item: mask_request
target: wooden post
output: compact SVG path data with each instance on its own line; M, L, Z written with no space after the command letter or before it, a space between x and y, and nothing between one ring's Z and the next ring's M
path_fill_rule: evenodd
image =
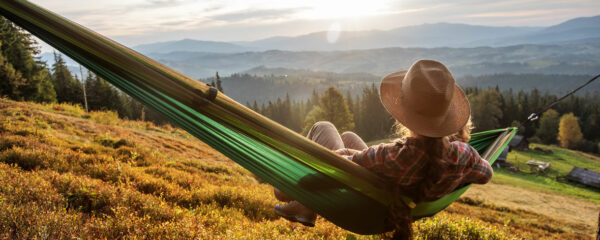
M79 66L80 70L82 85L83 92L84 104L85 110L87 114L89 110L88 107L87 96L86 94L85 81L82 70L82 66L81 65Z

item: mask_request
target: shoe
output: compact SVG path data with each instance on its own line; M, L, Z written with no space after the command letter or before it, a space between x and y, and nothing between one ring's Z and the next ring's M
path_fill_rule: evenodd
M298 202L296 201L292 201L286 204L279 204L275 205L274 210L276 214L285 218L290 221L294 222L298 222L306 226L311 227L315 227L316 214L311 210L307 208Z
M274 188L274 194L277 200L284 202L288 202L293 201L293 199L278 189L276 188Z

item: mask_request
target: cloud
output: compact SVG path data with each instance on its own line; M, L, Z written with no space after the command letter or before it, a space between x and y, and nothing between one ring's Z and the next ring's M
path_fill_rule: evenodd
M269 9L247 10L234 12L216 15L210 17L211 19L219 21L232 22L240 22L252 20L265 20L282 19L290 16L298 12L303 10L303 8L293 8L291 9Z
M504 0L500 1L478 0L367 0L305 0L301 1L283 0L104 0L100 1L82 0L29 0L105 35L118 38L133 44L189 38L208 40L226 39L233 41L241 41L285 35L298 35L324 30L334 22L339 22L345 30L357 31L376 29L382 30L425 23L446 22L501 26L546 26L559 23L575 17L597 15L600 11L600 0Z

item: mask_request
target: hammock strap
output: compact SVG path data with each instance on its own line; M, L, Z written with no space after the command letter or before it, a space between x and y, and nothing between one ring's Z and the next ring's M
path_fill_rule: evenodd
M600 78L600 74L593 77L583 84L576 88L572 90L571 91L555 101L543 108L539 111L528 116L528 118L524 121L519 123L520 126L524 126L524 125L537 120L540 116L542 114L569 96L573 95L576 92L585 87L591 83L599 78Z

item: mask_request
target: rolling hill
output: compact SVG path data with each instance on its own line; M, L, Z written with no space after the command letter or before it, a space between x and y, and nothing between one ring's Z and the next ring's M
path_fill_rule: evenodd
M134 50L144 53L165 53L181 51L196 52L209 52L226 53L243 52L255 50L259 50L256 48L246 47L231 43L210 41L202 41L190 39L184 39L177 41L171 41L156 43L140 45L133 47Z
M149 56L170 67L196 78L209 77L214 75L217 70L223 75L241 72L259 66L274 68L308 69L313 70L343 73L364 72L382 76L388 73L408 68L415 61L419 59L435 59L444 62L456 76L504 73L583 74L591 75L598 72L600 68L600 42L595 43L560 45L519 45L504 47L448 48L387 48L379 49L319 52L320 51L284 51L276 50L261 52L249 52L228 54L210 53L176 52L164 54L150 54Z
M272 195L272 188L216 151L177 128L119 119L112 112L93 112L86 114L81 107L64 104L37 104L0 99L0 210L0 239L59 239L70 238L93 239L307 239L321 238L381 239L381 236L359 236L343 230L319 217L316 228L309 228L277 218L271 210L276 201ZM537 211L503 206L504 202L481 200L473 194L460 200L435 217L415 222L416 237L430 239L508 239L519 238L552 239L591 239L591 231L589 226L543 214ZM558 195L544 194L544 201L578 203L572 205L572 210L586 209L590 203L586 201L578 201ZM520 188L510 188L517 202L520 195L535 195L540 193ZM500 186L495 193L500 193L508 188Z
M302 69L270 68L261 66L243 72L239 74L225 75L221 74L222 85L226 94L242 104L248 103L252 104L255 100L260 105L269 101L276 102L277 98L284 99L288 94L291 100L299 100L304 101L310 98L314 89L320 93L329 87L334 86L345 94L349 93L354 96L361 95L365 87L369 87L373 84L378 87L382 76L368 73L340 73ZM581 84L590 79L591 75L539 74L518 74L507 73L475 76L464 76L456 78L456 83L462 87L493 88L497 86L501 91L512 89L515 93L519 91L527 92L536 89L543 93L558 95L564 94L571 89L574 85ZM577 93L583 95L600 93L600 84L592 84ZM209 83L215 79L213 77L199 80Z

